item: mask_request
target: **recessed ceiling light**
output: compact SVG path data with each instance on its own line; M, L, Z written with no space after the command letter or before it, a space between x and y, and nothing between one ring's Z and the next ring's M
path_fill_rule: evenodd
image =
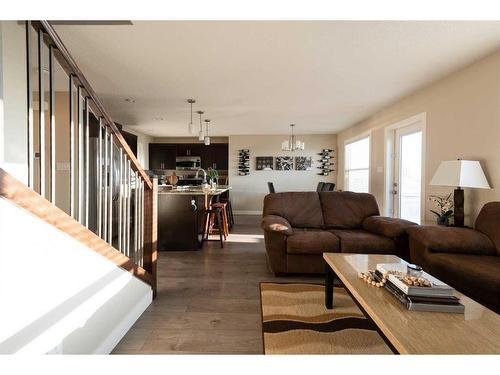
M154 119L154 120L158 121L162 121L166 120L162 117L157 117L155 118Z
M131 98L126 98L125 101L129 103L135 103L135 99Z

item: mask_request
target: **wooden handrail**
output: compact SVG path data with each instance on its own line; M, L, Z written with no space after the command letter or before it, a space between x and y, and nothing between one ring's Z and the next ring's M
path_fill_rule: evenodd
M135 264L126 256L60 209L2 169L0 167L0 196L5 198L28 211L53 226L77 240L92 250L108 259L120 267L126 270L145 282L152 287L154 296L156 295L156 225L148 229L150 224L156 224L156 199L157 195L154 189L145 191L149 193L146 202L146 207L150 206L145 222L146 232L150 234L146 242L144 257L144 268ZM153 187L157 186L157 180L153 180Z
M127 143L111 117L107 112L96 94L62 41L50 22L42 20L43 21L38 21L40 25L49 36L65 60L72 74L74 74L96 106L126 154L131 161L131 165L133 170L139 173L150 191L153 187L152 182L140 164Z

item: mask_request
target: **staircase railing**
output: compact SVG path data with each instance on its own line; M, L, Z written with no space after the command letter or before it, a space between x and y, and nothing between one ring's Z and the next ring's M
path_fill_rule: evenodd
M60 209L57 215L65 213L88 230L85 236L87 245L97 244L100 253L114 260L119 264L150 284L156 294L157 182L149 178L121 134L119 130L54 29L48 21L26 21L27 107L26 111L28 135L28 186L42 197ZM55 82L55 65L64 71L68 96L62 99ZM1 192L13 192L6 184L11 183L19 192L21 183L2 171ZM102 252L102 241L88 241L89 232L109 244L109 250ZM66 114L56 107L61 100L68 100ZM110 249L121 253L120 257Z

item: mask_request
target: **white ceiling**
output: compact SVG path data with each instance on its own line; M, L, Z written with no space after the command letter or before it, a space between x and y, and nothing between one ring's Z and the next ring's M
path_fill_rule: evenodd
M288 123L297 123L296 133L335 133L361 120L401 97L490 53L500 47L500 22L431 22L291 21L150 21L134 22L132 26L80 26L58 25L57 30L115 121L137 127L138 131L154 136L188 136L189 105L184 100L193 96L197 101L193 110L203 109L212 121L212 135L261 134L282 134L288 132ZM130 96L136 103L125 102Z

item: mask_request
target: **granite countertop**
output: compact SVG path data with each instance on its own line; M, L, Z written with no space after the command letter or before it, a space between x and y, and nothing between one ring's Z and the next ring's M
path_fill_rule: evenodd
M179 190L175 189L170 189L165 187L159 186L158 194L181 195L198 195L202 196L205 195L201 187L190 187L186 189ZM208 195L212 196L221 194L231 189L231 186L218 186L217 189L212 190L212 189L208 190Z

